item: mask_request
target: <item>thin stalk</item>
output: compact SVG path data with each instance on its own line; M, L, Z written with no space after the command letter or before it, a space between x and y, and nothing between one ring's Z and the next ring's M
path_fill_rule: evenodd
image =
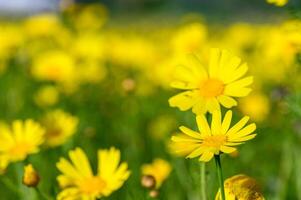
M207 192L206 177L206 163L204 162L202 162L200 166L200 175L201 191L201 200L207 200L207 195L206 190Z
M221 200L225 200L225 196L224 183L222 169L220 157L220 155L215 155L215 160L217 171L219 182L221 194Z

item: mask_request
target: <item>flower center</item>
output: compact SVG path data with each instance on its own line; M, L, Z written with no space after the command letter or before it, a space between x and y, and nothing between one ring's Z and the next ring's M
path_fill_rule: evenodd
M103 180L99 177L93 176L95 177L91 177L84 179L85 180L81 181L80 186L79 185L81 191L85 194L92 195L100 195L105 187L106 185L105 181Z
M206 98L210 98L218 96L222 94L224 90L224 86L223 82L217 79L207 79L201 83L200 90L202 96Z
M227 141L227 136L221 134L219 135L212 135L204 138L203 141L202 145L208 148L212 148L212 150L217 151L219 151L220 147Z
M16 143L10 150L9 152L13 160L14 159L19 160L24 158L29 151L30 151L31 147L32 146L25 142L19 142L21 143Z

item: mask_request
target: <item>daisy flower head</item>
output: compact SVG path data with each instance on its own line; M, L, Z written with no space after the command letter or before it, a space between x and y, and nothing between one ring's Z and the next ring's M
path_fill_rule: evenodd
M242 63L241 59L224 50L213 48L210 53L209 67L205 68L200 61L195 55L189 55L187 62L182 66L178 67L175 72L175 79L171 84L172 87L183 90L184 91L170 98L169 103L171 107L178 107L182 112L191 109L196 114L203 114L209 111L211 113L215 110L219 110L221 105L227 108L230 108L237 105L237 101L232 97L243 97L248 95L251 90L249 86L253 81L253 77L249 76L247 77L243 77L246 73L248 69L248 65L246 63Z
M170 163L165 160L158 158L157 158L150 164L146 164L142 165L141 169L143 176L150 176L154 178L155 182L155 188L160 188L160 187L162 184L168 177L172 169Z
M11 127L1 123L0 130L0 157L8 158L8 161L11 162L21 161L25 159L28 155L33 154L39 152L39 147L44 141L44 135L45 131L40 125L40 124L30 119L24 121L18 120L13 121Z
M45 135L45 143L47 146L52 147L58 146L63 144L76 132L78 123L78 118L74 116L59 109L57 109L47 113L46 114L41 121L42 125L44 126L46 130Z
M128 178L130 174L127 163L124 162L120 164L120 151L112 147L108 150L98 150L98 167L96 176L93 173L89 161L86 155L81 148L77 148L69 152L69 155L71 162L62 157L57 164L57 168L62 174L57 177L57 179L62 190L57 197L58 200L63 200L67 199L74 200L94 200L100 198L104 196L107 197L113 192L119 189L124 183Z
M204 115L200 115L196 116L196 120L199 132L190 129L184 126L180 126L181 133L171 138L174 144L174 150L176 154L182 155L186 155L186 158L192 158L199 157L199 161L207 162L211 160L214 155L218 155L222 153L230 154L237 150L235 146L242 144L247 141L253 139L256 135L254 132L257 126L253 123L246 126L249 119L248 115L244 117L237 123L234 126L230 127L232 118L232 111L227 111L222 121L221 111L215 110L212 114L211 126L210 127L207 120Z

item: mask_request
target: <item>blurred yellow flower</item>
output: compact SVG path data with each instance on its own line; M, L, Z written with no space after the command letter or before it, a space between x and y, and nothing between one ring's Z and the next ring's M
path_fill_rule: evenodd
M18 161L25 160L28 155L33 154L39 152L39 146L43 143L44 139L44 134L45 130L36 122L30 119L24 121L18 120L13 121L11 128L3 124L0 127L0 156L7 156L8 160L13 162Z
M242 174L238 175L236 175L225 180L224 184L225 190L225 196L227 200L263 200L265 199L262 194L260 190L260 188L255 179L252 178ZM221 200L220 191L221 190L219 190L216 196L215 200Z
M58 109L47 113L41 121L42 125L44 126L46 130L45 137L45 145L52 147L58 146L63 144L76 132L78 123L78 118L71 115L63 111L63 110Z
M243 117L240 121L230 128L232 117L232 111L227 111L223 120L221 118L221 112L216 110L212 114L211 127L209 127L207 119L204 115L200 115L196 117L198 128L200 132L197 132L181 125L180 130L183 132L171 138L175 145L173 148L177 154L182 155L187 155L186 159L187 158L194 158L200 156L199 160L205 162L210 161L214 155L218 155L222 153L226 153L228 154L232 153L236 150L235 146L242 144L247 141L252 139L257 135L253 133L257 126L253 123L247 126L245 126L249 119L247 116Z
M250 76L243 78L248 69L247 63L241 63L241 59L232 55L227 50L211 49L210 57L210 61L208 69L204 68L201 64L199 59L192 55L189 58L188 63L184 66L179 66L175 74L175 81L171 83L171 86L178 89L186 90L186 91L174 96L169 99L170 106L179 108L182 112L191 108L194 113L198 114L202 114L208 111L212 113L215 110L220 110L220 104L227 108L238 105L236 101L233 97L243 97L248 95L251 90L248 86L253 82L253 77Z
M75 64L73 58L67 53L63 51L55 50L39 54L38 56L34 58L32 68L31 66L31 71L34 77L40 80L45 80L59 82L70 82L74 79L75 73Z
M200 23L194 22L195 23L188 24L180 28L171 39L172 46L176 53L181 53L179 54L188 53L192 53L198 51L202 46L203 48L205 41L206 43L207 30L206 26Z
M60 30L61 26L59 18L53 13L42 13L44 14L40 14L32 16L26 19L24 23L24 29L26 34L30 37L41 37L50 36L56 34Z
M50 85L46 85L48 86L44 86L39 89L34 96L34 100L36 104L42 107L52 106L53 105L57 103L59 98L59 93L57 87Z
M104 196L107 197L113 192L119 189L129 177L130 173L128 169L127 163L124 162L120 164L120 151L112 147L108 150L98 150L98 167L96 176L93 173L89 161L82 149L78 148L69 152L69 156L71 160L71 163L64 158L61 158L59 162L57 163L57 167L62 174L57 177L60 186L63 190L58 194L57 199L60 200L68 199L73 200L95 200Z
M29 187L36 187L38 184L40 180L40 178L37 172L33 167L32 164L29 164L25 166L24 167L23 181L22 179L23 184Z
M271 4L275 4L275 5L280 7L285 6L288 2L288 0L266 0L267 2Z
M255 93L243 98L240 102L239 107L243 114L251 117L254 121L259 122L261 122L266 119L270 111L270 104L269 99L264 95L259 93Z
M148 176L152 176L155 180L156 188L158 189L162 184L168 177L172 169L171 165L166 161L162 159L158 158L157 158L150 164L145 164L141 167L142 175Z

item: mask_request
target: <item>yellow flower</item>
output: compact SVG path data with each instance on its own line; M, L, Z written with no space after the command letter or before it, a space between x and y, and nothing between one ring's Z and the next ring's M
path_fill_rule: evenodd
M98 168L96 176L93 173L89 161L82 149L78 148L69 152L69 156L71 160L71 163L62 157L58 163L57 162L57 167L62 174L57 177L60 186L63 190L58 194L57 199L60 200L68 199L73 200L94 200L103 196L109 196L113 192L119 189L128 178L130 174L128 168L127 163L124 162L119 165L120 161L120 151L112 147L108 150L98 150Z
M78 123L78 118L75 117L61 110L58 109L47 113L41 122L46 129L45 138L45 144L52 147L61 145L66 142L66 140L70 138L76 131Z
M59 19L56 15L49 13L44 13L46 14L41 14L32 16L25 20L24 25L24 29L27 35L31 37L40 37L53 35L58 33L58 31L61 27L61 25Z
M31 67L31 71L34 77L40 80L43 80L59 82L69 82L74 79L75 71L75 65L74 61L72 57L66 53L62 51L51 51L40 54L36 57L33 62L33 66Z
M184 26L179 29L174 36L171 41L173 48L176 52L177 53L192 53L197 51L202 47L206 40L207 32L206 26L202 24L195 22Z
M44 139L44 129L36 122L30 119L24 121L18 120L14 121L10 127L1 124L0 131L0 156L7 156L9 160L14 162L24 160L28 155L36 153L39 151L39 146L43 143Z
M251 94L251 95L245 98L240 101L239 107L243 114L246 115L250 116L253 120L257 122L261 122L265 120L268 115L270 111L270 103L268 98L264 95L259 93L254 93L256 94Z
M156 184L156 188L159 188L169 175L172 169L170 164L166 161L162 159L158 158L157 158L150 164L146 164L141 167L142 174L146 176L152 176L155 180Z
M285 6L288 2L288 0L267 0L268 3L273 4L280 7Z
M207 119L204 115L200 115L196 117L196 121L198 126L199 132L194 131L184 126L181 126L180 129L182 133L178 135L172 137L175 147L172 149L175 149L177 154L184 154L188 156L185 158L194 158L200 156L199 160L205 162L210 161L214 155L218 155L222 153L230 154L236 150L235 146L242 144L246 141L253 139L257 135L253 133L257 126L253 123L249 125L245 126L249 119L247 116L243 117L240 121L230 128L232 117L232 111L227 111L223 120L221 118L221 112L216 110L212 115L211 127L209 127Z
M224 183L225 191L225 196L227 200L263 200L265 199L261 193L260 189L255 179L252 178L242 174L238 175L236 175L227 179ZM215 200L221 200L220 194L220 190L219 190L216 196Z
M57 103L58 102L59 94L57 87L49 85L48 86L44 86L38 90L34 97L34 102L35 100L36 104L42 107L47 106L51 106Z
M29 187L36 187L38 184L40 180L40 178L37 172L33 167L32 164L29 164L24 167L24 170L23 180L23 184Z
M220 109L220 104L227 108L238 105L236 101L233 97L243 97L249 94L251 89L247 87L253 82L253 77L250 76L243 78L248 69L247 63L241 63L241 59L232 55L227 50L211 49L209 68L207 69L203 67L197 57L191 56L186 66L180 66L176 72L175 76L176 80L170 84L175 88L187 90L170 98L169 101L170 106L179 108L182 112L191 108L194 113L198 114L202 114L208 111L212 113L215 110Z

